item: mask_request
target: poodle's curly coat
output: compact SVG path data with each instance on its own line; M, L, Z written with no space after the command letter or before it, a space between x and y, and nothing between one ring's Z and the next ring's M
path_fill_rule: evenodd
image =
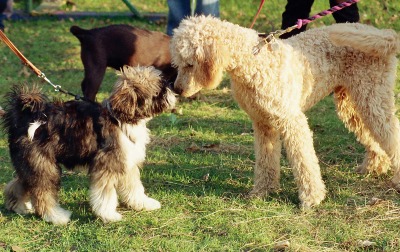
M367 148L365 158L359 170L363 172L385 173L391 165L394 171L393 185L400 190L400 132L399 119L395 116L394 89L397 61L396 55L400 47L400 38L393 30L380 30L370 26L361 24L340 24L309 30L287 40L279 40L264 46L258 54L254 55L253 50L260 41L257 32L213 17L197 16L182 21L180 25L174 32L170 47L173 63L178 69L178 76L175 85L175 91L185 96L190 96L203 88L214 88L220 83L224 70L230 75L233 97L252 119L254 130L256 163L255 168L255 184L251 194L258 196L262 196L279 188L281 141L284 145L298 186L301 206L306 208L319 204L325 197L326 191L314 147L312 135L305 112L333 91L338 115L350 131L354 132L358 139Z

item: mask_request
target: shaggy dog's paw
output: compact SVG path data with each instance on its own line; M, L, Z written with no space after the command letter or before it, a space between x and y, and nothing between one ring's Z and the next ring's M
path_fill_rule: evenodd
M161 203L156 200L146 196L145 194L143 197L137 198L133 201L129 203L128 202L128 206L135 210L139 211L143 210L146 211L150 211L155 210L161 208Z
M99 215L99 216L104 223L112 222L116 222L122 220L122 215L115 211L115 212L104 214L106 215Z
M67 224L70 220L71 212L62 208L58 206L56 206L43 215L43 219L48 222L50 222L56 225L63 225Z
M19 214L23 215L27 214L34 213L34 210L32 205L30 201L26 201L28 202L19 202L14 206L12 208L13 211Z
M152 198L148 197L146 198L148 199L144 200L143 205L143 210L148 211L156 210L157 209L161 208L161 206L160 202Z

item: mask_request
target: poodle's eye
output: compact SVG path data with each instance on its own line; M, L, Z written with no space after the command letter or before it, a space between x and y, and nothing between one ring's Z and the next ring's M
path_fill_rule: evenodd
M194 66L191 64L189 64L184 67L185 68L192 68Z

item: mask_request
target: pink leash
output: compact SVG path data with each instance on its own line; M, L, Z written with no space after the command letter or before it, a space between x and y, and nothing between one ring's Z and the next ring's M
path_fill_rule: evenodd
M264 37L259 43L253 50L254 55L258 53L265 44L269 44L271 41L275 40L275 38L280 36L283 34L290 32L295 29L300 29L302 26L314 21L320 18L333 13L347 7L360 1L361 0L348 0L346 1L341 3L337 5L332 7L329 9L318 13L306 19L298 19L296 24L287 28L283 30L279 30L272 32L265 36L262 37ZM264 0L262 0L258 11L256 15L250 28L254 25L256 19L264 3ZM262 35L264 34L259 34Z
M297 21L296 28L299 29L304 25L305 25L313 21L322 17L333 13L347 7L360 1L361 0L348 0L346 1L341 3L335 6L334 6L329 9L316 14L306 19L298 19Z

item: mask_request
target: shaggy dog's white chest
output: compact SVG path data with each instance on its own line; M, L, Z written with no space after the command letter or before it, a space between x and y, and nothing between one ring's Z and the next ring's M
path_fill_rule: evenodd
M146 126L146 121L144 120L135 125L127 124L121 124L121 130L119 134L119 140L121 147L121 149L126 159L126 164L129 166L137 165L145 160L146 150L146 145L149 143L150 139L149 135L149 131Z

